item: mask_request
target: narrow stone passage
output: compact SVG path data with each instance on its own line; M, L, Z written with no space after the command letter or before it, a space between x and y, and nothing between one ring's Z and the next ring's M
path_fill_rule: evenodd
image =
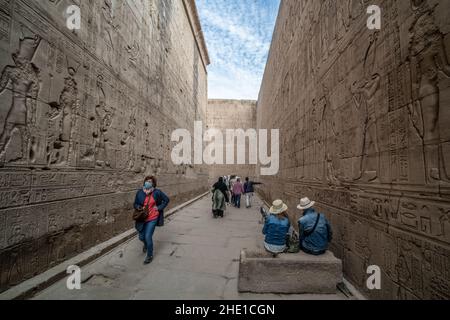
M256 198L252 209L243 208L239 210L231 207L228 208L224 219L213 219L211 212L211 204L209 196L192 204L168 219L166 226L157 230L155 234L155 258L152 264L148 266L143 265L144 256L141 242L136 238L124 244L82 269L82 289L70 291L66 287L66 280L61 281L37 295L34 299L44 300L49 299L100 300L107 299L154 299L158 300L169 299L191 299L195 300L240 299L347 299L343 294L329 295L271 295L239 294L237 290L240 252L244 248L262 248L263 241L261 219L259 208L262 204L261 200Z

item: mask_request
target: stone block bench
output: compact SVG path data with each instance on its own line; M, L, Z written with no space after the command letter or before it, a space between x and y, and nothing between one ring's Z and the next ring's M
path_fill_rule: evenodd
M262 293L285 294L335 294L337 291L337 285L343 282L342 265L342 261L338 259L329 251L325 254L321 256L314 256L306 254L302 252L295 254L282 254L274 258L270 253L259 251L253 251L242 250L241 255L239 273L238 291L244 293Z

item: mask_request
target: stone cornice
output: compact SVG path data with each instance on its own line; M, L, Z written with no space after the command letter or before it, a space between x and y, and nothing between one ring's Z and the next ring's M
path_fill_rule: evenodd
M206 66L210 65L210 60L205 40L200 21L198 14L197 8L194 0L183 0L183 2L191 27L193 33L204 65L206 71Z

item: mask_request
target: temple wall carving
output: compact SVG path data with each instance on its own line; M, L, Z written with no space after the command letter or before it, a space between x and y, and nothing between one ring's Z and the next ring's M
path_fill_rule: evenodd
M185 166L175 167L171 161L171 131L180 128L193 128L194 121L206 119L207 95L207 81L206 66L209 62L203 40L199 38L198 22L193 1L163 0L72 0L0 0L0 292L132 227L131 210L135 193L146 175L158 175L160 186L171 198L171 205L177 205L205 191L208 174L204 167ZM74 4L81 8L81 29L71 31L66 26L65 9Z
M331 219L335 234L332 250L344 263L345 276L370 298L401 299L406 298L429 299L450 299L450 139L450 15L447 1L410 0L406 1L381 0L376 1L342 0L303 1L285 0L281 6L258 103L257 127L267 129L281 129L281 170L277 176L260 178L265 184L259 191L268 202L280 197L288 202L293 223L298 218L297 205L301 197L307 196L318 202L318 208ZM366 268L376 264L382 268L382 290L369 291L366 286ZM382 30L368 30L366 8L374 3L382 9Z

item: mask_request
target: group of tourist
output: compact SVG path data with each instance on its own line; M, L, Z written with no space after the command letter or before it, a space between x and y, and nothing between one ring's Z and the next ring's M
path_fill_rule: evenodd
M164 225L164 211L168 205L170 200L166 194L157 188L157 179L153 176L149 176L144 179L143 187L137 191L134 203L134 207L135 211L133 217L135 221L135 226L139 234L139 239L144 243L143 252L147 254L144 264L150 264L153 260L153 237L156 227L160 227ZM219 217L223 218L227 203L230 203L230 197L235 207L240 208L240 201L242 194L247 194L247 207L251 207L251 199L253 195L255 183L246 178L246 182L243 186L239 178L230 179L229 177L221 177L213 187L213 211L215 219Z
M289 217L287 213L289 207L281 200L275 200L267 215L263 211L265 221L263 231L265 238L264 246L267 251L275 255L286 252L297 252L301 250L309 254L316 255L322 255L327 251L328 246L332 239L332 230L329 222L323 214L317 213L314 207L316 203L308 198L302 198L297 208L302 211L302 217L297 221L299 232L297 233L291 225ZM213 214L215 218L219 217L223 218L227 203L231 202L234 207L240 209L242 195L246 195L246 208L252 207L252 200L255 191L254 186L261 183L252 181L247 177L242 185L240 177L219 177L219 181L213 185Z
M325 216L314 209L315 202L307 198L302 198L297 208L303 212L302 216L298 221L299 234L292 228L288 214L288 206L281 200L275 200L268 213L262 209L265 221L263 231L265 237L264 246L267 251L275 255L286 252L297 252L301 250L311 255L320 255L325 253L332 238L332 230L329 222ZM137 192L134 203L135 212L133 218L136 223L136 228L139 233L139 239L144 243L143 252L147 254L144 264L150 264L153 259L153 235L156 228L164 225L164 212L170 201L168 196L157 188L157 179L153 175L145 178L143 187ZM250 208L254 191L254 185L259 184L246 178L243 185L239 177L220 177L213 187L213 212L215 218L223 218L227 203L231 201L236 208L240 208L241 196L246 194L246 206Z
M212 192L213 194L213 214L215 218L219 217L223 218L225 209L227 204L231 205L239 209L241 208L241 204L242 196L245 196L246 202L246 207L251 208L252 204L252 200L255 191L253 186L260 184L260 183L252 181L247 176L243 185L240 177L232 176L226 176L224 177L220 177L218 181L213 186Z
M287 213L289 207L281 200L276 200L270 209L268 214L264 214L265 221L263 231L265 238L264 246L267 251L275 255L285 252L297 252L301 250L309 254L316 255L322 255L327 251L329 243L332 241L332 230L330 224L325 215L316 212L314 208L315 202L307 198L302 198L297 209L302 211L302 217L297 221L299 233L297 233L291 225L289 217ZM252 207L252 200L255 191L254 186L262 183L252 181L247 177L242 185L240 177L220 177L218 181L213 187L213 214L215 218L219 217L223 218L227 203L231 202L234 207L240 209L242 195L246 195L246 208Z
M301 250L307 254L316 255L323 255L328 249L329 244L332 240L332 230L330 224L325 215L318 213L314 208L315 202L306 197L301 199L300 203L296 208L302 212L302 216L298 221L298 235L292 227L287 213L289 207L281 200L275 200L269 211L269 214L265 214L265 222L263 230L265 237L264 247L269 252L275 255L286 252L295 253Z

